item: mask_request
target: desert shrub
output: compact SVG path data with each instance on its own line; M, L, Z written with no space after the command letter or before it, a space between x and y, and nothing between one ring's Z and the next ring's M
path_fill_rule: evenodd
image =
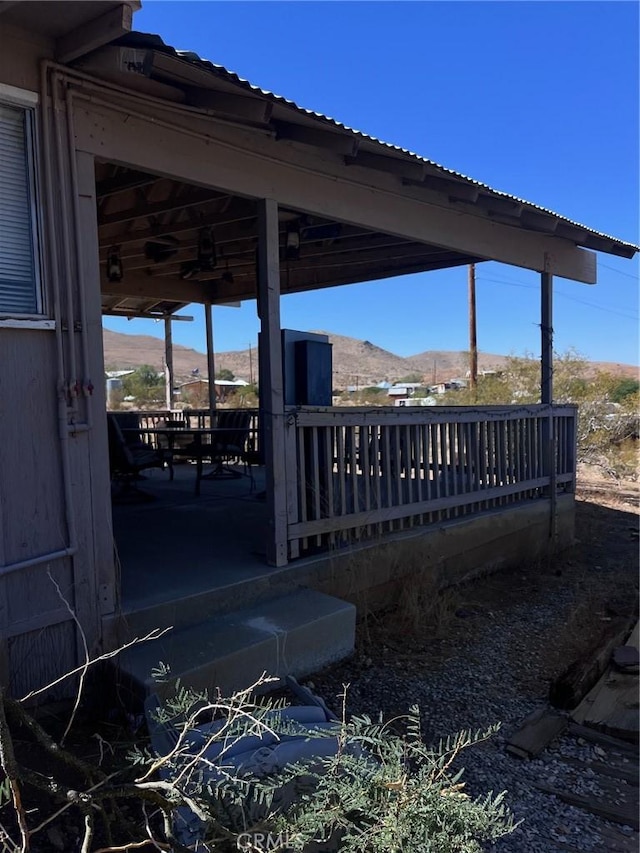
M135 751L134 762L147 768L144 779L155 769L200 818L200 837L211 850L261 849L305 851L312 842L328 843L330 849L367 853L426 853L474 853L481 850L481 842L498 838L514 830L514 821L501 793L473 798L464 791L463 770L456 766L461 752L497 732L497 725L484 732L461 732L432 748L424 745L417 706L410 710L401 726L397 718L390 723L374 723L366 716L340 720L326 728L302 728L284 717L282 702L252 700L246 690L228 700L210 701L206 695L184 690L157 712L159 724L167 726L176 721L180 733L166 756ZM256 749L256 739L266 735L287 738L302 731L306 739L319 745L311 756L265 775L240 771L234 761L223 757L247 737ZM207 733L194 738L193 730ZM327 749L327 738L335 743Z

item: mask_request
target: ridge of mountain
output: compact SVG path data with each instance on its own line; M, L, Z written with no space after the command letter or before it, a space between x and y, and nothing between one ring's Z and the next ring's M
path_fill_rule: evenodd
M445 381L466 375L469 355L463 351L428 350L411 356L403 357L384 349L369 341L323 331L319 333L328 335L333 351L334 388L343 388L350 386L366 387L384 380L395 382L416 373L426 382ZM164 341L149 335L132 335L103 329L104 355L106 369L126 369L148 364L160 372L164 366ZM215 370L228 369L237 377L249 380L256 379L258 374L257 351L253 347L250 353L249 349L215 353ZM174 343L174 372L177 384L190 378L196 369L201 376L208 376L206 353ZM594 371L601 370L624 376L638 377L638 367L614 362L590 362L590 368ZM478 358L479 370L502 369L508 360L508 356L490 353L480 352Z

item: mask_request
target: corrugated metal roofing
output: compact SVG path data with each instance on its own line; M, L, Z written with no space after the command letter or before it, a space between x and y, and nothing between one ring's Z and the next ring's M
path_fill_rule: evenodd
M514 195L500 191L472 178L399 146L385 142L325 115L302 107L293 101L258 87L234 72L201 57L193 51L179 50L165 43L159 35L137 32L133 31L121 38L115 43L131 47L158 51L183 60L247 91L262 98L287 107L301 115L370 143L380 149L379 153L393 152L408 160L427 166L443 176L460 181L472 186L485 193L525 206L530 210L557 218L562 223L582 230L595 237L609 241L620 247L637 252L640 248L636 245L591 228L548 209Z

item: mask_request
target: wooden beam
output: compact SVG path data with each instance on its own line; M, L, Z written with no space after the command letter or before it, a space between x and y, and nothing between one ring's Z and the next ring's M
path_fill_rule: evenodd
M410 178L405 178L402 183L407 186L416 186L446 194L449 199L457 201L464 201L472 204L476 202L480 194L479 188L464 182L435 175L428 174L421 180L414 180Z
M187 103L192 106L214 112L218 114L266 125L270 120L273 109L273 104L265 99L235 95L206 89L193 88L187 91Z
M345 164L350 166L354 165L385 172L404 178L419 182L424 180L426 172L426 165L419 162L392 156L388 156L360 150L355 156L344 156Z
M380 264L372 264L364 268L360 267L350 269L347 276L341 268L321 271L314 275L301 279L296 277L294 270L290 270L289 281L281 288L284 293L303 292L330 287L381 280L401 275L412 274L463 265L481 260L470 256L456 256L418 263L406 263L383 269ZM237 276L232 286L218 280L211 284L212 298L215 304L221 304L229 300L248 300L256 298L256 285L254 276Z
M284 566L288 561L286 466L286 455L284 409L284 397L280 316L280 286L278 205L273 199L263 199L258 202L259 243L258 248L258 311L260 322L260 400L262 412L266 478L266 493L269 524L267 539L267 560L271 565Z
M127 273L125 269L124 279L118 282L108 282L102 281L101 289L103 296L112 297L138 299L150 298L159 300L176 301L186 303L205 303L211 299L211 286L205 283L160 277L154 277L139 273Z
M494 213L515 217L519 217L524 206L519 202L510 199L492 195L484 195L480 189L480 194L476 203L481 209L486 210L489 214Z
M520 215L520 220L523 227L531 227L538 231L551 234L555 233L559 223L558 217L548 214L530 210L525 208Z
M559 222L555 232L558 236L574 242L575 243L583 243L587 237L589 232L584 229L571 225L565 223Z
M147 173L137 172L128 172L96 182L96 197L99 199L122 192L152 184L161 179L157 176L150 175Z
M78 148L142 169L172 176L185 182L212 186L235 195L270 197L277 191L279 203L288 208L438 246L472 257L498 261L540 272L545 268L545 257L552 274L587 283L595 283L596 267L594 253L577 247L568 240L502 225L474 212L473 208L444 203L441 195L418 187L391 192L386 186L376 186L374 173L364 184L343 165L324 158L320 164L315 153L291 147L284 156L278 143L262 136L254 140L229 127L213 127L202 118L202 137L197 136L198 121L189 121L190 136L185 136L178 124L161 123L134 111L83 102L76 98L75 130Z
M130 5L123 4L97 17L58 39L55 46L55 54L58 62L66 64L84 55L101 47L131 31L133 13Z
M276 139L291 141L306 145L327 149L340 154L351 156L357 152L359 141L354 137L345 133L327 131L295 124L289 122L275 121L274 125L276 132Z
M242 199L234 199L229 208L223 213L205 214L197 226L190 222L174 224L167 224L163 223L142 229L125 229L121 232L104 237L101 241L102 248L107 248L112 245L124 246L139 242L144 242L162 236L173 236L192 231L199 227L216 227L216 237L225 240L224 230L221 235L217 229L257 219L255 202Z
M163 214L220 200L222 194L209 190L198 189L181 196L173 196L163 201L138 205L134 207L101 216L99 220L99 227ZM192 223L189 228L198 227Z

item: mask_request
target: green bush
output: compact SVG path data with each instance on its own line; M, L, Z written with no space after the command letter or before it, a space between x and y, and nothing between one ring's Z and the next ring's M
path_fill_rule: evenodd
M165 782L173 789L178 802L189 802L195 814L205 818L203 838L209 849L225 853L236 849L306 851L314 841L328 845L322 849L369 853L479 853L483 841L494 840L513 831L515 823L501 793L472 798L464 790L463 771L457 764L462 751L494 735L498 725L483 732L462 732L430 748L424 744L417 705L404 718L375 724L367 717L344 718L331 729L303 728L305 736L312 739L332 738L338 742L331 755L303 760L267 777L239 773L229 760L215 758L217 744L237 744L241 738L269 733L283 735L300 734L300 725L281 718L278 713L285 705L268 700L253 701L246 690L226 700L209 701L206 695L179 689L177 696L156 714L161 726L178 720L179 737L170 754L158 757L136 751L134 763L147 766L146 779L151 770L160 771ZM187 747L197 720L204 717L222 720L222 728L212 732L194 749ZM253 839L268 839L268 847L249 846Z

